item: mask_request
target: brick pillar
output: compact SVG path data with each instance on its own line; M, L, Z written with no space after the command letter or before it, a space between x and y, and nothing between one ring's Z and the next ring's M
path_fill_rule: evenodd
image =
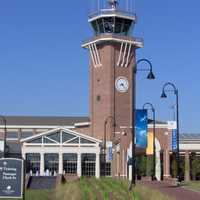
M164 179L167 178L171 177L170 176L170 154L169 150L165 149L163 153L163 159L164 173L163 177L164 175Z
M190 181L190 158L189 151L186 151L185 154L185 178L184 176L185 181Z

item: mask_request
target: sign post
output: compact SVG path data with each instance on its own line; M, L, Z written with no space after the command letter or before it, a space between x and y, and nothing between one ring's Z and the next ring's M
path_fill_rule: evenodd
M20 198L24 199L24 162L22 159L10 158L3 158L1 159L0 160L0 199L3 198Z

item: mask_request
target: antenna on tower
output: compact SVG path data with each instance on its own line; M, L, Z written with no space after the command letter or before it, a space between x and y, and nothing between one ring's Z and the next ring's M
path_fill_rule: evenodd
M109 5L113 8L111 9L116 9L119 3L118 0L108 0Z

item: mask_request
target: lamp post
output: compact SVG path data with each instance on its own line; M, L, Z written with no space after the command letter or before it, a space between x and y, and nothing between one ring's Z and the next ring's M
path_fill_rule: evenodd
M113 116L109 116L105 119L104 124L104 143L103 147L104 151L104 176L106 176L106 148L107 134L107 130L106 132L107 125L109 121L109 119L112 120L113 126L113 127L117 126L115 124L115 120Z
M155 149L156 151L155 142L156 126L156 120L155 113L155 109L153 105L154 104L149 103L145 103L143 106L143 109L146 109L144 108L148 106L149 107L150 107L151 112L152 110L153 116L153 176L152 180L157 180L155 179L156 175L155 177L156 171L156 154Z
M3 155L4 153L4 159L6 156L6 152L7 146L6 142L7 134L7 122L5 117L1 115L0 116L1 121L3 121L4 125L4 150Z
M156 78L155 77L153 73L153 68L151 62L147 59L141 59L137 61L133 67L133 76L132 81L133 79L132 88L133 86L132 95L132 129L132 176L131 183L129 187L129 190L131 190L135 184L135 171L136 173L135 164L135 118L136 100L136 75L138 71L145 71L149 72L147 76L147 80L148 79L152 80ZM138 70L138 67L137 67L139 63L143 63L141 62L146 62L148 64L149 68L143 68Z
M164 84L163 87L162 91L161 98L167 98L166 92L173 92L175 94L176 98L176 125L177 131L176 135L177 139L177 148L176 155L178 174L177 178L179 183L180 181L181 183L180 172L180 160L179 143L179 99L178 90L174 84L170 82L168 82ZM167 86L171 86L173 90L166 90L166 88Z

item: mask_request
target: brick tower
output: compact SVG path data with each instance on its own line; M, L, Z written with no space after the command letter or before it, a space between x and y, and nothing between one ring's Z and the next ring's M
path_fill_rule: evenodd
M132 136L131 137L132 121L132 92L134 88L134 83L133 68L135 61L135 50L142 47L143 45L142 41L131 36L133 28L136 22L136 16L130 10L130 8L125 8L116 0L104 0L99 2L97 10L89 16L89 22L91 25L95 35L89 40L84 42L83 47L89 49L90 55L90 108L91 130L91 135L96 138L112 142L112 145L114 154L113 161L115 160L116 169L114 169L114 175L119 175L124 176L126 173L127 149L129 147ZM120 1L124 3L128 2L132 0Z

